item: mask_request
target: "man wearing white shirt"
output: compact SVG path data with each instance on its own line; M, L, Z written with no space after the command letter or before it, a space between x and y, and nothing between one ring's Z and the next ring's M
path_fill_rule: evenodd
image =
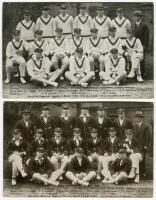
M81 48L77 48L76 51L76 55L71 57L70 60L69 71L66 72L65 75L68 80L71 81L71 85L79 85L83 87L87 87L88 86L88 82L93 79L95 75L93 71L91 71L91 70L88 58L84 55L83 54L83 49Z
M51 38L54 36L55 21L53 17L51 16L50 16L49 12L49 8L46 6L45 5L42 9L42 15L37 19L36 24L36 30L42 30L43 32L43 38L45 38L49 43L50 39Z
M111 55L108 56L105 61L105 71L101 71L99 74L100 78L104 80L103 83L105 85L112 85L114 84L119 85L121 80L124 80L126 77L125 63L125 59L121 56L118 54L118 50L114 48L110 50L111 54Z
M123 39L127 38L127 29L131 28L131 24L129 20L123 16L123 9L121 8L117 8L116 11L117 17L112 20L111 25L116 28L116 33L117 37L121 37L119 38Z
M111 26L111 20L110 18L106 16L104 12L105 12L104 9L107 9L101 6L98 6L97 9L97 16L93 19L93 23L94 27L98 29L98 33L99 37L103 38L101 39L106 39L104 38L108 37L109 29Z
M20 22L17 24L16 30L19 30L21 33L21 39L26 40L24 41L31 42L34 38L35 28L35 24L31 19L31 14L29 10L25 10L24 13L24 19Z
M79 15L75 17L74 24L74 28L80 28L81 30L82 37L84 37L88 38L90 35L90 31L93 27L93 21L91 17L92 16L89 16L86 12L86 7L85 5L81 5L80 8L80 13Z
M86 43L86 51L89 56L89 60L91 68L91 70L95 72L95 62L97 62L99 66L98 66L100 69L101 71L103 68L103 64L104 60L103 55L103 39L101 39L98 35L98 29L94 28L90 30L91 32L91 37L89 38L88 39Z
M60 8L60 13L59 15L55 17L55 27L58 28L62 28L63 30L63 34L67 39L71 39L72 38L73 30L74 21L73 17L68 14L67 11L67 6L66 4L62 4Z
M143 82L142 76L141 75L141 71L140 64L143 59L143 47L140 40L139 39L134 37L133 31L134 30L131 29L127 30L127 32L128 36L127 39L123 40L120 46L120 48L119 50L122 55L126 57L127 61L128 61L132 64L130 72L127 77L132 79L133 78L135 77L135 73L137 77L136 77L138 82Z
M119 47L122 41L119 37L116 36L116 28L114 27L110 27L109 30L109 36L106 38L105 38L103 46L104 52L105 55L110 54L110 50L114 48L119 49ZM105 57L106 59L106 56Z
M70 51L70 55L74 55L75 54L75 50L78 48L83 48L84 52L85 50L86 39L81 37L81 29L79 28L74 28L74 35L70 40L69 45L70 49L69 47Z
M69 58L68 60L69 52L69 48L68 39L63 36L63 29L59 28L55 29L56 35L57 36L52 39L51 40L49 46L49 52L52 56L51 62L52 64L52 70L55 70L53 76L53 81L54 81L60 77L60 80L63 80L64 78L63 76L65 71L67 70L69 63Z
M10 83L11 79L11 72L14 71L15 68L18 63L19 72L20 76L20 82L25 85L26 81L24 78L26 73L26 62L23 56L24 54L24 50L30 52L30 46L26 41L22 40L21 39L21 32L18 30L16 30L13 35L13 40L8 43L6 50L6 78L5 82L6 84Z
M42 56L43 49L37 48L35 50L35 53L27 63L27 69L28 73L31 78L31 81L33 81L41 83L45 86L50 85L55 87L59 84L50 79L54 78L53 77L53 74L50 73L50 69L51 63L48 57Z

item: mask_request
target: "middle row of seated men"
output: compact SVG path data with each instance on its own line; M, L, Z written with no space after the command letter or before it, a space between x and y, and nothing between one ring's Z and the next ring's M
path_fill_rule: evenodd
M6 51L6 77L5 83L10 83L11 79L11 74L16 64L19 64L20 81L24 84L26 83L25 77L27 72L33 82L38 82L43 83L44 86L50 85L56 87L58 86L58 79L63 80L65 76L71 83L71 85L79 85L83 87L87 87L90 80L95 79L95 72L99 70L99 77L103 82L104 85L116 84L120 84L120 81L125 81L126 77L134 79L135 75L138 82L143 82L142 75L141 77L140 63L143 58L143 48L139 39L134 37L132 28L127 30L127 39L120 39L115 36L116 31L116 27L110 27L109 32L109 36L103 40L98 35L98 29L94 28L91 31L91 37L88 39L81 38L81 29L78 28L74 29L74 37L70 41L63 37L63 31L60 27L56 29L56 37L52 39L49 44L44 40L42 38L43 30L36 30L35 35L36 39L30 44L20 38L20 31L15 31L13 40L8 43ZM29 53L30 59L26 62L23 56L24 50Z

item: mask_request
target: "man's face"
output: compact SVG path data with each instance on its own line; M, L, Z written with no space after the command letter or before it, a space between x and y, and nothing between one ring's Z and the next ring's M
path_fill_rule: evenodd
M21 34L16 34L14 37L16 41L20 41L20 38Z
M63 34L62 32L56 32L56 36L59 38L61 38Z
M134 16L134 20L135 22L139 22L142 18L141 16Z
M83 54L84 53L78 52L76 54L78 58L82 58Z
M116 53L111 53L111 54L114 60L115 58L115 60L118 59L118 54Z
M86 9L80 9L80 11L81 15L85 15L86 11Z
M35 52L36 58L39 59L42 57L42 53L38 52Z
M117 12L117 15L120 19L123 15L123 12Z
M119 159L124 160L126 157L126 153L119 153Z
M28 113L24 113L23 115L23 119L26 121L28 121L30 118L30 114Z
M131 33L127 33L128 40L129 38L131 40L133 38L133 34Z
M76 152L76 154L78 158L82 158L83 154L84 153Z
M109 136L111 137L115 137L116 135L116 131L115 130L111 130L110 132L109 130Z
M87 116L88 112L88 110L87 109L83 109L82 108L81 113L83 116Z
M103 117L105 116L105 111L103 110L98 110L97 112L98 116Z
M103 10L97 10L97 15L99 16L103 16L104 13Z
M15 134L12 136L16 139L14 140L19 140L21 137L21 133L17 133L19 134Z
M115 37L116 31L110 31L109 33L111 37Z
M60 12L63 16L66 15L67 11L66 9L60 9Z
M92 138L96 138L98 134L97 132L91 132L91 136Z
M37 157L40 159L43 157L44 153L42 152L36 152Z
M49 109L43 109L42 112L43 117L44 116L48 116L49 114Z
M27 21L29 21L31 18L31 16L29 15L24 15L24 19Z
M62 133L62 131L56 131L55 129L54 133L56 137L61 137Z
M142 117L136 117L136 119L137 123L143 122L142 121Z
M37 40L41 40L42 38L42 34L37 34L35 35Z
M81 33L79 33L75 32L75 36L76 38L80 38L81 37Z
M131 141L133 137L133 134L126 134L128 133L125 134L127 139Z
M80 136L80 132L76 131L74 131L74 134L75 138L79 138Z
M91 34L93 38L97 38L97 36L98 32L93 32L95 33L92 32Z
M125 117L125 113L118 113L118 117L121 119L123 119Z
M49 10L45 11L42 11L43 16L46 17L49 15Z
M63 109L63 114L66 116L68 116L69 112L69 109Z

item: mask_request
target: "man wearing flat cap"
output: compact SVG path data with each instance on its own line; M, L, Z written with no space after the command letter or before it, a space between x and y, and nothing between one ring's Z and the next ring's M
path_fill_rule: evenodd
M66 177L72 182L72 185L77 185L88 186L90 181L96 177L96 173L92 168L90 163L87 157L83 155L83 149L79 147L79 148L76 149L76 156L72 158L72 159L69 164L68 169L66 173Z
M23 14L24 15L24 19L20 22L17 25L16 30L19 30L21 33L21 39L26 41L29 42L33 41L35 32L35 24L31 19L31 12L29 10L25 10Z
M103 64L104 60L103 53L103 39L101 39L98 35L98 29L94 28L90 30L91 32L91 37L88 38L86 42L86 53L90 56L88 56L91 68L92 71L95 72L95 63L97 63L98 64L97 69L98 67L98 71L102 69L103 69Z
M67 13L68 5L67 3L63 3L65 4L61 4L60 9L60 13L59 15L55 17L55 27L57 28L61 28L63 29L63 33L64 37L68 38L66 39L70 39L72 38L73 30L74 20L72 16Z
M74 119L71 115L70 110L70 106L68 104L64 104L63 103L62 108L60 112L60 114L57 121L57 125L61 127L63 131L62 136L63 134L64 139L65 137L66 139L69 144L69 140L70 140L72 136L72 132L73 128Z
M114 27L110 27L109 30L109 35L108 37L104 39L103 50L104 48L105 60L108 54L109 56L110 54L110 50L114 48L119 49L119 47L122 41L122 39L116 36L116 28Z
M105 107L100 106L97 108L97 112L96 117L94 120L96 124L96 126L98 130L98 134L101 138L102 136L103 141L108 135L108 128L112 125L112 121L107 115L107 108Z
M123 16L123 9L121 8L117 8L116 11L117 17L112 20L111 25L112 26L116 28L116 36L121 38L122 39L128 38L127 37L127 28L128 30L131 26L131 22L127 18Z
M22 112L22 119L21 119L16 123L15 128L20 130L23 138L30 143L34 137L35 131L35 124L33 120L31 118L31 113L29 109L28 108L24 108Z
M68 39L63 36L63 29L61 28L57 28L55 29L56 37L52 38L49 45L49 52L51 56L52 56L51 61L52 66L51 69L53 72L53 81L55 81L59 78L61 79L59 80L64 80L64 74L67 69L69 65L69 57L68 59L69 53L69 43Z
M81 30L81 36L86 38L90 37L90 31L93 27L93 22L92 17L87 14L86 10L86 6L83 4L81 5L80 6L80 13L79 15L75 17L74 24L74 28L80 28Z
M125 109L121 107L122 108L117 109L117 113L118 117L114 120L113 124L115 125L117 129L117 133L119 137L123 140L125 137L125 132L124 134L125 129L133 129L133 125L131 121L132 120L130 120L126 117L126 113Z
M81 29L79 28L74 28L74 35L70 40L69 44L70 50L70 55L74 55L77 48L83 48L84 52L85 55L85 53L86 39L81 37Z
M120 184L122 183L123 184L128 182L128 176L130 172L132 166L132 162L127 156L127 154L126 149L120 149L118 152L118 158L115 159L112 164L111 167L110 171L108 171L109 176L104 178L103 183L108 184L106 183Z
M108 38L108 32L110 31L108 31L111 26L111 20L108 16L104 15L107 13L105 13L106 7L100 6L99 6L96 8L97 12L97 16L93 19L93 23L94 27L98 29L98 34L100 38L105 39L107 36Z
M139 38L142 44L144 52L144 57L141 63L141 73L144 78L145 72L146 74L145 63L145 55L149 42L149 29L146 23L144 22L143 17L143 12L140 10L135 10L133 14L134 16L134 23L133 21L132 26L134 30L134 36L137 38Z
M94 78L95 74L93 71L91 71L90 63L89 62L88 57L83 54L83 49L81 48L77 48L75 52L76 53L75 55L70 57L69 71L66 72L65 75L67 79L71 82L71 85L79 85L83 87L87 87L88 86L88 82Z
M6 78L5 83L8 84L11 82L11 72L18 67L19 71L20 81L23 85L24 84L26 83L25 77L26 73L26 62L24 58L24 50L26 50L28 52L32 51L31 50L31 46L25 41L21 39L21 33L19 30L15 30L13 34L13 39L7 44L6 51Z
M42 49L37 47L35 50L35 52L27 63L27 68L28 74L31 78L30 80L33 82L42 83L45 88L48 85L55 87L57 87L58 83L53 81L53 73L50 73L51 62L50 61L48 57L44 56L42 56L43 51Z
M150 147L151 133L151 129L150 124L149 124L145 122L144 121L144 115L142 110L137 110L135 114L136 122L134 128L135 135L138 140L140 144L140 150L142 154L143 158L142 163L141 161L140 171L143 176L146 176L146 157L148 150Z
M125 59L118 53L118 49L114 48L110 50L110 55L108 55L105 59L104 64L105 62L105 71L100 71L99 75L102 80L104 85L120 85L121 81L124 80L125 80L126 76L127 72L126 74L125 63Z
M35 53L35 49L37 48L41 48L43 50L42 55L44 56L48 56L49 54L49 47L48 42L44 39L43 38L43 31L41 30L36 30L35 33L35 39L32 41L31 46L31 54L34 54Z
M134 37L134 30L132 29L128 29L127 32L127 39L123 40L119 48L119 53L125 57L127 61L131 63L131 68L129 73L127 77L131 79L135 77L135 74L138 82L143 82L142 76L141 73L141 68L140 64L143 59L143 47L140 40L138 38Z
M56 119L55 121L54 117L50 116L50 109L48 105L44 104L41 109L41 114L39 118L37 119L36 124L36 128L42 129L43 131L43 137L48 140L53 136L54 130L56 123Z
M37 19L36 24L36 30L42 30L43 32L43 38L47 40L49 43L50 39L55 35L54 29L55 31L55 21L53 17L51 16L49 11L50 11L49 7L48 6L44 6L42 9L42 15Z

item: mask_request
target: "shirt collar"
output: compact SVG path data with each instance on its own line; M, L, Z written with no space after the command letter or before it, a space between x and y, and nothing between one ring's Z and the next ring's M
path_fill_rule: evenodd
M72 115L68 114L68 116L65 116L63 113L61 116L61 118L68 118Z
M16 140L13 136L12 140L14 141L18 140L17 139ZM22 140L24 138L20 137L19 140Z
M77 138L74 136L74 140L76 141L77 140L82 140L81 137Z
M49 115L45 116L47 117L43 116L43 114L39 115L44 118L47 118L51 116Z

